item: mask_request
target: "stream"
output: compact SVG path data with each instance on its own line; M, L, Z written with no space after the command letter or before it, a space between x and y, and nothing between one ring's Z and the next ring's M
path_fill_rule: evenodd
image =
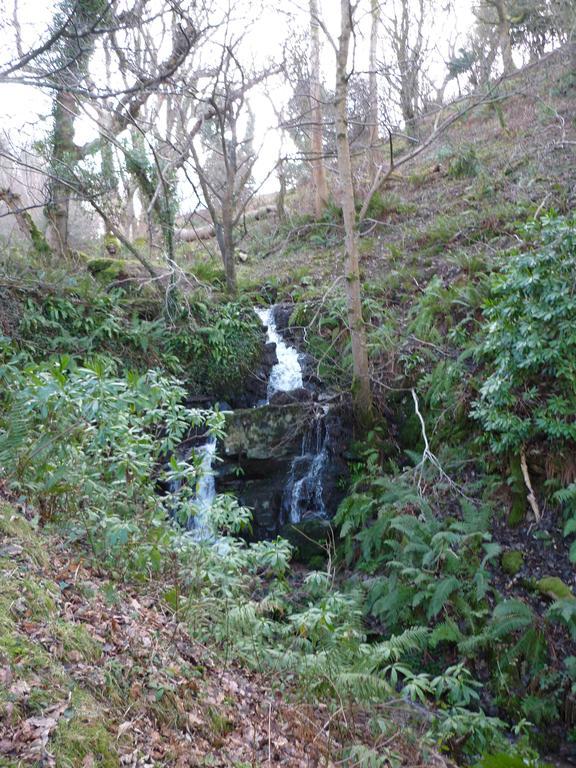
M306 425L298 424L299 430L286 427L286 436L281 436L281 442L292 441L294 446L288 456L283 445L269 447L268 456L249 462L249 471L239 479L232 480L216 462L222 448L213 437L194 449L201 458L201 475L197 483L193 504L194 512L187 523L190 535L199 540L210 540L209 514L220 485L224 486L222 490L235 492L241 503L251 507L254 513L258 538L271 537L283 526L313 520L327 520L335 510L327 505L325 488L332 464L331 430L329 426L329 405L311 404L312 396L303 404L296 402L285 407L271 404L271 399L278 393L302 393L305 387L298 349L286 341L276 324L274 307L254 309L266 330L267 345L274 344L277 361L271 368L267 384L266 399L259 402L255 408L227 412L227 416L236 417L240 415L249 422L251 412L268 426L269 422L276 427L283 414L300 409L306 416ZM259 519L267 513L266 524L259 525ZM260 496L253 489L261 487ZM246 459L242 466L243 474L247 463ZM250 459L250 450L243 453ZM250 445L257 454L257 446ZM331 482L332 493L336 485Z

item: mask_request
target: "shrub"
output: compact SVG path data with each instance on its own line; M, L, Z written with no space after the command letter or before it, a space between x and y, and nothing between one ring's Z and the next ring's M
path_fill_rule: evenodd
M539 238L539 249L514 255L493 283L492 296L485 309L486 333L481 352L491 371L482 388L473 414L481 422L493 452L517 454L521 448L544 440L560 450L574 444L576 433L576 297L574 289L574 276L576 269L576 225L573 219L549 216L524 228L525 236Z

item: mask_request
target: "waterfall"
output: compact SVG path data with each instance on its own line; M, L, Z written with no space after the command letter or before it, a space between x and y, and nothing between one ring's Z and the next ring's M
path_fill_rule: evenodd
M287 345L278 330L273 315L273 308L256 308L256 312L264 326L267 326L267 341L275 344L278 363L273 366L270 376L267 393L268 399L276 392L294 390L303 386L302 372L298 357L298 352L295 347Z
M282 502L282 515L284 519L294 524L299 523L304 519L319 518L327 518L327 513L324 498L323 473L329 464L329 437L325 422L325 412L320 415L316 416L311 427L303 437L301 455L293 460L284 491Z
M316 416L311 427L303 437L301 454L293 460L287 480L282 499L282 518L292 523L298 523L305 519L327 517L324 499L323 473L329 463L329 443L324 411L321 415ZM267 328L267 340L276 344L276 353L279 361L272 369L268 385L268 401L275 392L293 390L303 386L302 370L299 362L297 349L286 344L276 325L272 308L255 309L262 322Z
M292 460L283 488L278 518L282 521L296 523L313 518L328 518L326 499L325 481L333 459L329 431L328 408L324 408L321 412L317 413L302 439L300 454ZM216 496L216 487L213 466L216 455L217 439L207 435L204 443L194 449L200 461L199 474L191 504L192 511L187 526L191 536L198 541L205 541L220 547L220 539L214 536L210 526L210 511ZM278 392L288 392L303 387L303 379L298 349L286 343L277 327L274 317L273 308L256 308L256 312L267 331L267 341L275 344L278 361L271 370L267 388L267 400L260 406L267 406L272 396Z
M207 540L213 537L209 522L209 512L216 495L215 480L212 467L216 451L217 438L213 436L209 436L206 442L197 449L197 453L203 457L200 466L200 475L197 482L193 505L194 514L188 519L188 528L197 540Z

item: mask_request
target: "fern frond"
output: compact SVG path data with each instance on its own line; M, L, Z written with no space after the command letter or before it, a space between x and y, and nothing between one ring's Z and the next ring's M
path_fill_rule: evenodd
M390 685L381 677L377 675L363 672L347 672L337 675L333 682L335 689L342 697L347 696L351 696L361 701L373 700L385 700L395 693Z
M500 639L515 631L530 626L534 620L534 615L530 607L518 599L510 599L502 602L495 609L490 623L489 630L491 636L495 639Z

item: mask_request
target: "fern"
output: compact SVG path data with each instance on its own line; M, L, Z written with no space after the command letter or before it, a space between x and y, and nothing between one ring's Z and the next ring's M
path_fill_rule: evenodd
M442 642L446 642L458 644L463 639L463 635L457 624L451 619L450 619L436 626L432 631L429 638L429 644L432 649Z
M333 682L334 687L337 693L343 697L349 697L351 696L360 701L380 701L385 700L394 695L395 691L386 680L375 674L371 674L367 672L344 672L337 675Z
M531 625L534 620L534 615L529 606L517 599L508 599L496 606L489 627L490 636L495 639L500 639L505 637L518 630L523 629Z
M434 618L445 606L452 593L461 587L461 583L459 579L454 576L450 576L438 582L433 593L428 606L427 613L428 618Z
M410 652L418 651L422 651L426 645L429 634L429 630L425 627L419 626L408 628L399 635L393 636L387 640L382 642L376 643L370 646L369 657L367 661L368 667L373 671L380 668L384 664L392 660L397 661Z

